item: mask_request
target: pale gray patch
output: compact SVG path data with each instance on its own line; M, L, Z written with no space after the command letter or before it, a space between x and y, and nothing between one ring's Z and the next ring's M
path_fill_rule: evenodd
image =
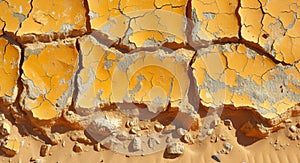
M74 25L68 24L63 24L60 29L61 32L67 33L73 30L74 29Z
M103 32L108 33L110 32L111 25L108 23L104 25Z
M25 15L20 13L15 13L14 11L13 16L18 18L19 19L19 23L22 23L26 18L26 16Z
M99 17L98 13L95 12L90 10L88 14L89 15L91 20L96 18Z
M203 12L202 15L204 18L212 20L213 19L214 19L216 14L215 13L207 12Z
M247 48L246 52L246 56L249 58L254 59L257 54L255 54L257 53L252 50Z
M68 82L68 89L61 95L59 99L56 100L57 106L58 104L58 109L61 111L63 107L65 107L67 104L69 98L70 98L73 91L72 81L70 79Z
M125 56L124 56L123 60L121 60L117 66L120 70L125 71L127 71L128 67L134 63L133 56L127 56L129 55Z
M23 11L23 9L21 5L19 7L19 13L22 13Z

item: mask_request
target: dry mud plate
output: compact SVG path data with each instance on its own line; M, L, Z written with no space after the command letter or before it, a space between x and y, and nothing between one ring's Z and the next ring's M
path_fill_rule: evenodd
M119 0L0 0L0 162L34 162L38 163L59 162L202 162L273 162L300 162L300 2L295 0Z

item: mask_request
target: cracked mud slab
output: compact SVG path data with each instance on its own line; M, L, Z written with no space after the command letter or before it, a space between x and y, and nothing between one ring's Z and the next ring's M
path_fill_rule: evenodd
M22 23L27 17L31 10L31 6L30 2L32 1L24 0L20 0L16 1L10 0L3 0L1 1L0 2L0 11L1 9L0 17L1 23L2 21L5 25L3 29L3 31L14 33L16 33L19 29Z
M25 135L47 144L47 148L59 144L64 148L66 137L74 142L73 151L85 153L86 146L95 145L95 150L100 150L98 135L106 137L101 144L111 150L119 152L116 148L129 155L142 155L156 151L158 147L167 152L187 155L182 150L191 144L203 141L200 137L210 137L213 143L229 141L224 133L230 133L232 143L243 151L251 144L267 136L275 137L271 133L283 128L287 129L285 137L293 141L300 140L299 129L299 120L300 88L300 57L299 53L300 37L299 2L295 0L280 1L276 0L157 0L53 0L49 1L35 0L0 0L0 113L0 133L5 133L0 139L0 155L12 156L25 149L22 140ZM223 127L222 134L215 136L214 127L219 125ZM277 143L271 143L274 148L289 146ZM29 158L33 162L39 162L40 158ZM224 151L220 150L218 157L223 158ZM222 114L215 113L221 108ZM15 137L15 133L23 134ZM247 159L241 161L255 161Z
M21 51L20 48L15 45L12 44L5 39L1 37L0 40L0 74L1 78L0 83L0 99L4 101L5 103L12 104L16 99L18 91L17 82L17 81L19 77L19 69L20 55Z
M299 45L300 41L299 36L300 36L299 31L300 24L299 15L299 1L291 0L280 2L280 6L278 1L271 1L241 0L241 7L238 12L241 18L241 25L242 23L241 33L242 37L247 40L252 42L257 43L266 51L276 58L276 60L281 61L288 64L293 64L299 61L300 58L299 53Z
M226 38L238 37L239 28L237 14L236 16L235 11L238 6L238 0L229 0L225 1L221 0L192 0L192 19L194 23L193 34L192 36L194 40L207 40L209 41L217 39Z
M75 46L75 40L69 40L64 42L59 42L48 44L37 43L35 44L27 44L25 50L25 60L21 70L23 70L22 79L24 87L21 104L24 110L32 112L34 118L46 120L57 118L63 109L67 109L71 105L72 93L74 89L74 76L77 69L78 55Z
M79 93L76 102L76 106L79 108L94 108L111 103L121 103L125 102L130 103L136 103L147 104L149 108L152 108L154 113L159 108L161 109L166 107L170 101L172 107L179 107L179 106L183 99L187 99L187 93L189 86L189 78L187 73L188 65L193 55L192 51L182 49L175 51L170 54L162 50L158 50L151 52L147 52L143 51L134 53L126 54L121 53L114 49L110 49L98 43L96 39L90 36L87 36L80 39L79 42L82 55L82 68L78 76L78 85Z
M203 104L210 107L219 107L226 104L232 105L235 107L247 107L254 108L259 114L268 119L272 119L287 111L297 104L299 103L300 92L299 91L299 79L300 75L295 66L284 66L280 64L277 65L270 59L260 55L241 44L228 44L226 45L214 45L207 48L209 49L198 50L198 56L193 65L194 71L194 75L196 79L200 97L203 101Z
M185 41L185 35L186 21L185 15L187 0L174 0L170 1L150 0L141 1L137 0L131 0L109 1L102 0L98 1L94 0L88 0L90 21L91 23L91 28L98 30L107 35L109 39L116 41L116 42L121 38L122 43L131 47L148 47L161 45L165 42L175 42L180 43Z
M32 41L32 39L38 39L34 36L40 36L40 39L43 39L47 41L50 41L56 37L60 37L75 36L84 34L87 30L86 25L86 19L85 15L86 11L83 0L73 0L53 1L35 0L31 2L32 9L31 9L29 15L25 14L21 24L20 28L16 34L17 36L21 37L21 41L26 42Z

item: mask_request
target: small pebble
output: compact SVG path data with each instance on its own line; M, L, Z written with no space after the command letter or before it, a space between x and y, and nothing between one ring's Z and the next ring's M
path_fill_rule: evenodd
M159 132L163 130L164 128L164 126L160 124L155 124L154 127L157 132Z
M95 151L100 152L101 150L101 145L102 144L98 143L94 145L94 149Z
M181 136L185 135L187 132L187 130L182 128L179 128L176 130L178 135Z
M287 119L286 118L285 123L292 123L292 120L291 119Z
M77 153L84 151L83 150L82 146L76 142L73 148L73 151Z
M40 151L40 156L44 157L48 155L49 155L50 150L51 146L50 144L45 144L41 146Z
M194 144L194 140L191 134L190 133L186 133L183 137L184 142L188 143L189 144Z
M299 121L296 125L297 128L300 128L300 123Z
M292 124L289 128L291 132L295 133L297 131L297 127L293 125Z
M231 126L232 125L232 121L230 119L226 119L225 118L224 123L226 126Z
M233 145L229 144L231 143L225 142L224 142L223 146L228 152L229 150L229 152L233 150Z
M212 155L212 157L211 158L218 162L221 162L220 158L216 155Z

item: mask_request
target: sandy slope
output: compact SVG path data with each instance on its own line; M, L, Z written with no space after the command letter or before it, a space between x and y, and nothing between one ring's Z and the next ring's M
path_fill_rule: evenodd
M290 124L286 122L285 128L273 133L268 137L255 142L247 146L243 146L239 144L235 135L236 129L229 130L228 127L222 124L216 127L214 133L203 141L192 145L185 144L185 150L183 155L175 158L166 158L163 151L151 155L139 156L127 156L113 152L104 148L99 152L95 151L92 145L79 144L83 147L83 152L76 153L72 150L75 143L65 134L61 141L58 145L52 146L49 156L43 157L40 156L40 146L44 143L39 140L29 136L27 137L22 137L19 135L12 135L20 140L24 140L24 145L20 148L20 152L12 158L1 156L1 162L28 162L36 160L37 162L40 160L47 163L58 162L62 163L69 162L75 163L100 162L120 162L128 163L151 162L182 162L186 163L190 162L201 163L212 163L217 162L210 157L222 149L224 141L219 139L217 142L211 142L213 136L222 134L227 140L226 141L233 145L233 150L228 154L222 154L218 155L221 161L224 162L243 163L241 162L254 163L268 162L273 163L284 163L289 162L293 163L300 162L300 140L292 140L287 137L290 132L288 128ZM13 127L13 133L18 133L17 129ZM293 119L293 123L297 121L297 119Z

